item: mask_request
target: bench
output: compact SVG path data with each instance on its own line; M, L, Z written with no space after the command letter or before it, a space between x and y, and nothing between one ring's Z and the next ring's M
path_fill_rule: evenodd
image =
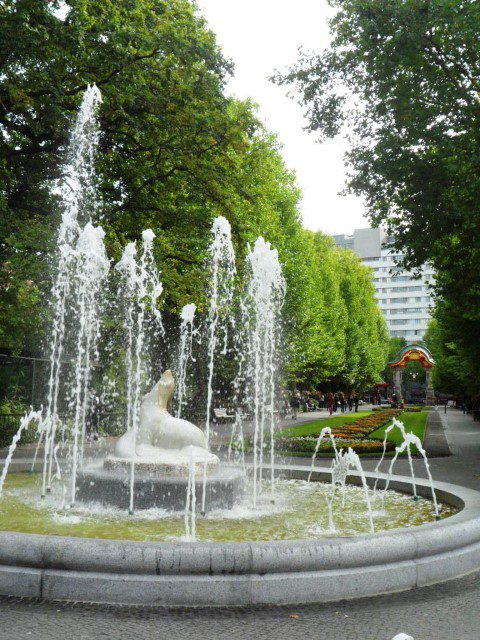
M235 422L235 415L229 414L226 408L213 408L213 414L214 422L219 422L223 423L230 422Z

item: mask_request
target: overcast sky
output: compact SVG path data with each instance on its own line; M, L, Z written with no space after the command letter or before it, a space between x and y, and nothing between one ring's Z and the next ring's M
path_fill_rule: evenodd
M315 141L315 136L302 130L305 124L302 108L286 96L286 88L273 85L268 79L275 69L284 69L296 60L298 46L317 51L329 44L327 20L333 13L325 0L226 0L196 0L225 53L235 63L235 75L228 85L228 92L240 98L250 97L259 104L261 117L271 131L275 131L284 145L284 157L288 166L296 171L299 185L303 192L302 212L305 225L312 230L322 230L328 233L351 233L354 228L369 226L364 214L364 207L361 200L352 196L338 195L345 185L345 169L342 157L346 147L342 138L320 144Z

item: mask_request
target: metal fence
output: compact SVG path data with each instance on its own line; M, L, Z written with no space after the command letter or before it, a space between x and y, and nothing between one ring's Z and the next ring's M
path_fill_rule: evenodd
M125 430L125 413L106 412L102 413L99 412L91 415L87 423L87 436L104 437L121 435ZM24 414L20 413L0 413L0 447L5 447L10 444L20 425L20 421ZM22 434L21 443L26 443L35 441L37 436L36 431L36 425L32 424L30 428L26 433ZM58 416L61 424L68 425L68 417L64 416Z
M48 380L49 364L49 360L43 357L30 355L15 355L3 352L0 355L0 402L7 400L18 399L26 404L37 406L43 403L46 391L46 381Z

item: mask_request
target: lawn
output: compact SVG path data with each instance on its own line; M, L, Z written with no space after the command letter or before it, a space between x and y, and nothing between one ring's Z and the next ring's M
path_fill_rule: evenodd
M419 437L423 444L425 433L428 414L428 410L424 410L420 412L406 412L402 413L399 419L405 426L406 432L412 432ZM403 440L401 433L399 429L394 429L388 433L388 440L395 443L396 446L400 445ZM369 438L383 440L385 436L385 431L388 425L378 429L374 432L370 434ZM416 447L412 447L412 453L416 454L417 453Z
M353 425L357 420L372 415L372 411L363 411L355 414L342 414L305 424L288 427L277 432L276 438L283 440L282 445L286 454L298 456L309 456L314 445L312 436L316 437L321 430L327 426L333 429L341 430L344 425ZM428 410L423 410L419 412L411 412L405 411L397 417L405 426L406 431L414 433L423 442L425 435L428 414ZM372 449L372 440L377 441L380 446L377 454L381 453L381 443L385 436L386 428L391 424L391 420L387 423L364 436L365 448ZM395 454L394 446L398 446L403 442L400 429L393 429L388 434L387 440L389 444L386 455L391 456ZM360 455L372 455L378 447L373 447L374 451L367 451L363 453L361 449L362 443L358 445L350 443L346 446L354 446ZM332 452L320 450L317 455L321 457L332 457ZM412 446L411 451L413 455L419 454L416 447ZM294 438L289 442L295 443L290 451L288 446L289 438ZM310 442L301 441L305 437L309 438ZM340 430L340 437L345 437Z
M279 430L275 436L279 437L304 436L317 435L323 428L328 427L332 428L341 426L345 424L354 422L356 420L374 413L371 411L360 411L357 413L346 413L304 424L290 427Z

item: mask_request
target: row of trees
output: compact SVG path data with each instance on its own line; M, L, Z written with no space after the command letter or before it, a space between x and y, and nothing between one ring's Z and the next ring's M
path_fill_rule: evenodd
M459 394L480 395L480 196L480 3L466 0L329 0L338 11L331 22L332 40L329 48L320 53L303 53L297 65L275 80L293 86L308 111L310 129L322 137L331 137L346 129L350 139L350 189L366 198L373 224L385 224L396 240L396 247L405 252L404 266L413 270L429 260L437 271L435 321L427 337L438 361L437 380L444 390Z
M98 167L103 224L110 257L118 259L126 242L139 238L142 230L150 226L158 236L154 247L165 287L165 312L175 314L204 288L204 262L213 218L221 213L230 220L238 256L243 257L247 244L261 234L279 250L288 285L285 313L285 337L291 381L307 387L327 382L359 389L375 381L384 364L385 326L375 303L371 275L352 253L336 250L328 237L303 230L298 209L300 194L293 174L285 167L277 140L258 121L253 104L225 97L224 84L232 68L217 46L214 37L189 0L73 0L66 2L39 2L35 0L6 0L0 9L0 247L2 255L0 274L0 347L39 353L50 274L50 258L60 211L51 187L60 175L69 129L87 84L96 82L104 98L99 112L102 132Z

